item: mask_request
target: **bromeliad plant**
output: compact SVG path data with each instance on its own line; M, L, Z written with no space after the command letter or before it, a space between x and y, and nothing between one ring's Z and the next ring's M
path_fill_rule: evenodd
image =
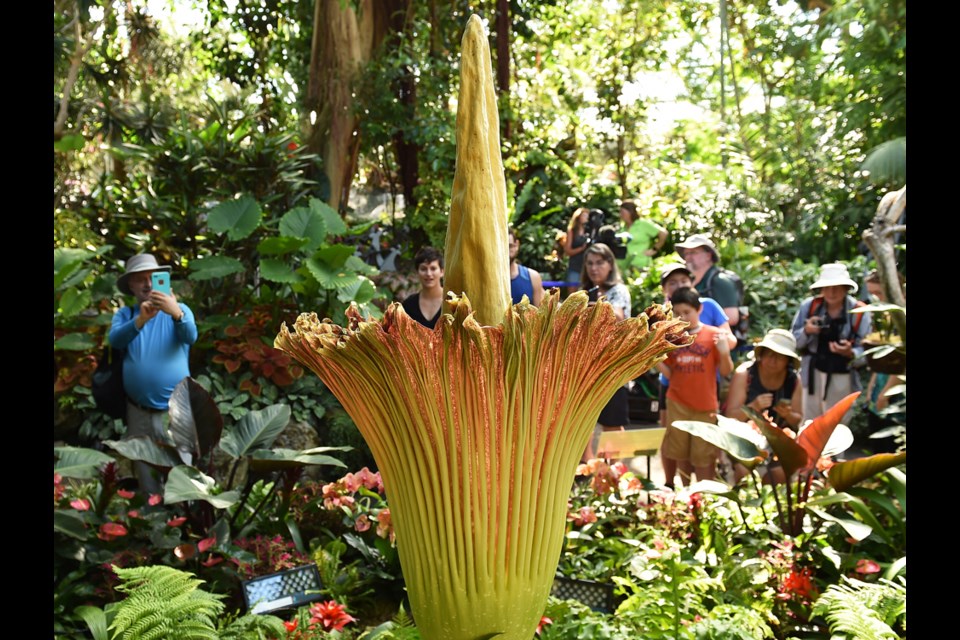
M500 157L498 119L488 45L480 19L473 15L464 32L457 128L457 161L445 254L448 302L435 330L428 330L409 318L398 303L390 306L381 321L364 320L355 306L350 307L345 328L319 320L316 314L301 314L292 331L284 324L274 343L320 376L350 414L372 450L388 494L400 558L415 620L425 640L530 639L545 607L563 541L567 500L574 473L601 409L618 387L655 365L669 351L688 342L681 323L654 306L641 315L619 323L605 300L590 307L584 292L572 295L561 305L556 291L546 296L540 309L524 303L510 307L504 174Z

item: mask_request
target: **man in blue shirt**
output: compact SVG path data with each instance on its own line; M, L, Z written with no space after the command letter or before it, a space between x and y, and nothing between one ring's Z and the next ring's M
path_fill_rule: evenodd
M521 265L517 261L517 256L520 244L515 230L509 229L509 246L512 303L517 305L526 294L531 305L539 306L544 292L541 274L537 271Z
M155 256L146 253L134 256L127 260L124 273L118 278L117 285L122 293L136 297L136 304L131 307L125 306L114 314L108 340L112 347L126 350L123 366L123 382L127 397L126 438L144 436L164 440L164 415L167 411L172 391L179 382L189 375L189 347L197 340L198 332L193 313L187 305L178 302L172 291L169 295L153 290L151 274L156 271L170 272L172 267L158 265ZM161 485L150 466L142 462L136 462L134 466L141 490L149 493L160 493Z

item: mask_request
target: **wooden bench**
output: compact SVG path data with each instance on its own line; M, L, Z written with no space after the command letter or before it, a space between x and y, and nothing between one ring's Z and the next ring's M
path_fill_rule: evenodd
M640 456L645 456L647 464L647 478L650 479L650 457L657 454L665 433L665 428L659 427L631 429L613 431L606 431L601 434L597 447L597 456L606 459L617 459Z

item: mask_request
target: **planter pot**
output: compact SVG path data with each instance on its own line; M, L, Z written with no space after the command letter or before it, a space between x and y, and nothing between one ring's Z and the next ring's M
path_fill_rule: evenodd
M611 613L617 609L618 601L614 594L614 588L612 584L604 583L588 580L575 579L557 576L554 581L551 591L551 595L559 599L570 600L576 600L598 612Z

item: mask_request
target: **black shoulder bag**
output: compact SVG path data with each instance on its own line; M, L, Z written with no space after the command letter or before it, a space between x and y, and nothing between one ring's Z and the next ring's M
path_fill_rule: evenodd
M92 377L92 393L97 409L115 419L124 419L126 415L126 396L123 384L123 362L125 355L125 349L115 349L108 344L104 347L96 369Z

